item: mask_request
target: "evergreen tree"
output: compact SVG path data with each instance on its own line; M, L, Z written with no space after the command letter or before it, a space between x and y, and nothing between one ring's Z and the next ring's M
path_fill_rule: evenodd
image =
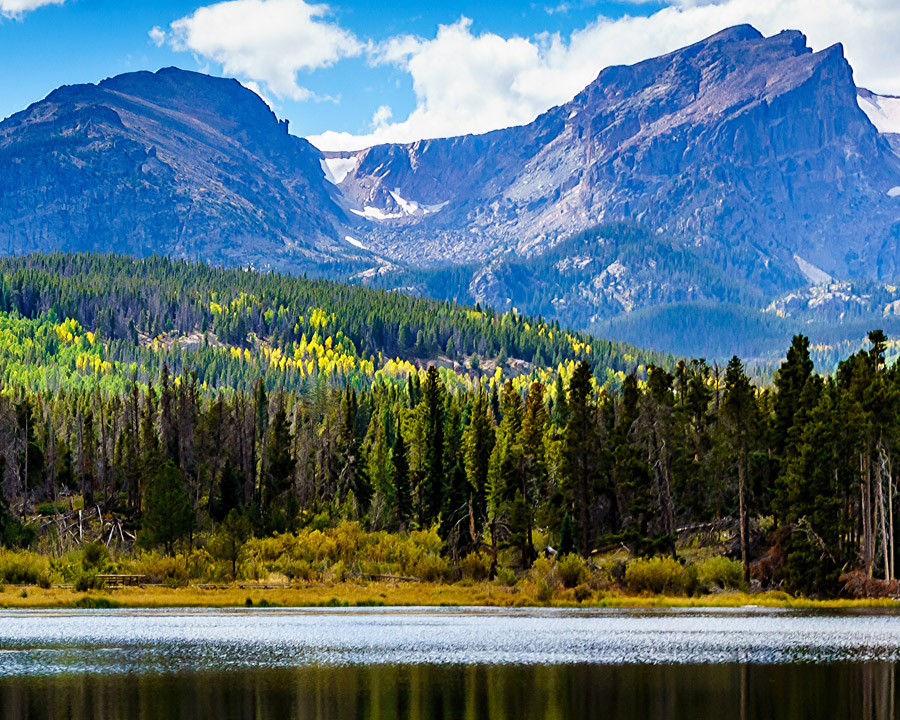
M230 459L226 459L218 484L217 493L210 499L209 510L211 518L217 522L222 522L232 510L241 510L243 503L243 491L239 475Z
M444 467L449 469L443 495L443 504L441 512L441 537L445 539L450 555L457 558L472 545L469 535L469 501L470 495L467 478L463 466L463 423L461 409L457 398L451 401L447 414L444 456Z
M571 516L567 512L563 518L561 529L559 546L557 550L557 557L561 558L576 552L575 537Z
M266 432L263 456L265 460L260 483L261 504L260 513L264 527L271 532L285 532L294 529L299 508L293 488L295 461L292 455L293 440L283 399L279 398L273 419Z
M162 546L167 555L173 554L175 544L191 532L194 525L194 515L190 500L184 488L181 473L171 461L167 461L158 467L152 478L144 499L142 533L142 541L149 545Z
M533 382L530 386L526 400L525 409L518 441L521 448L522 466L520 496L522 507L517 516L521 521L512 533L520 539L521 558L523 566L530 566L537 557L534 548L533 531L536 508L540 500L547 493L547 463L545 439L548 431L548 420L547 411L544 403L545 389L541 382Z
M578 550L586 557L596 536L592 513L595 497L595 491L599 478L601 449L599 431L593 399L592 377L589 363L582 361L576 365L569 385L567 398L568 418L564 432L561 462L561 473L567 493L567 508L573 509L577 518L576 528L578 540Z
M361 511L366 513L372 496L372 486L367 471L367 467L357 432L359 404L354 388L348 388L343 394L341 409L341 421L338 438L338 453L341 466L339 483L340 483L339 497L343 500L351 491Z
M729 361L725 375L725 386L721 410L727 429L726 442L730 451L731 458L738 475L738 502L741 554L745 582L749 582L749 506L751 501L747 479L748 471L748 458L758 427L755 391L739 358L735 356Z
M237 579L237 565L244 545L252 530L250 522L245 515L236 509L232 508L216 529L212 536L210 546L213 556L225 561L231 566L231 577L233 581Z
M474 532L473 542L480 541L481 534L487 521L487 502L489 465L496 439L489 413L488 400L483 388L479 385L471 410L470 422L464 433L464 464L472 495L472 524Z
M437 370L434 366L429 366L423 386L421 402L425 425L425 473L422 502L423 509L422 524L430 524L438 518L441 509L443 488L445 483L443 462L444 456L444 422L445 408L444 387Z
M392 480L396 493L396 513L400 529L406 530L413 514L413 502L410 481L406 447L400 422L398 419L395 435L395 439L391 454Z
M772 443L774 452L780 457L793 457L796 453L796 445L799 439L793 431L794 419L799 407L800 398L806 383L812 374L813 364L810 358L808 338L802 335L795 335L784 361L775 375L774 382L776 390L774 405L774 414Z

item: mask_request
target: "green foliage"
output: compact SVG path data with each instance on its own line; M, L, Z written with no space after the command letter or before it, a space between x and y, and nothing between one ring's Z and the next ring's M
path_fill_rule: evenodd
M489 577L491 562L490 556L484 552L476 552L472 551L459 562L459 568L463 577L469 579L476 581L483 581Z
M752 567L760 584L820 595L836 593L844 569L888 585L896 578L893 515L900 430L900 366L889 364L899 345L877 330L869 335L870 347L842 361L834 378L816 375L811 360L822 349L797 335L770 387L756 387L737 356L725 368L700 360L678 361L566 330L552 321L318 281L165 260L91 255L34 256L0 259L0 384L0 543L8 547L40 547L53 562L0 560L0 582L74 582L109 565L178 586L193 578L265 578L274 572L304 583L389 575L443 580L453 576L513 578L513 568L530 569L531 582L550 600L559 587L586 584L580 557L628 549L633 555L674 554L676 537L692 533L714 543L739 535L746 574ZM645 591L735 586L734 566L720 559L688 568L679 582L672 560L643 560L592 585L625 583ZM637 261L640 236L622 227L605 239ZM608 251L585 236L570 246L596 257ZM692 273L683 252L654 245L654 251L683 263L676 271ZM558 563L535 564L538 551L558 543ZM135 534L144 553L119 556ZM84 551L70 549L83 535Z
M121 604L107 597L100 597L84 596L72 602L71 607L78 609L98 609L103 610L120 608Z
M696 575L696 581L700 588L707 591L715 589L737 590L746 588L743 578L743 569L741 563L723 556L712 556L694 564Z
M573 553L562 556L557 559L557 569L558 575L565 588L573 588L582 583L588 578L588 571L584 559L579 555Z
M149 546L163 546L167 555L172 554L175 543L185 537L193 529L194 517L189 498L184 489L181 472L169 461L157 470L148 490L145 500L143 523L143 541Z
M671 594L680 594L684 589L685 582L684 569L680 563L670 557L656 557L635 559L627 564L625 575L625 583L629 590L635 593Z
M101 542L90 542L84 544L82 549L84 566L100 570L108 558L108 553L106 548Z
M518 583L518 577L516 573L512 568L506 567L502 567L497 570L495 581L498 585L509 587L515 587Z
M98 577L96 571L87 571L79 574L74 583L74 589L78 592L86 592L92 590L96 590L103 589L104 585L103 579Z
M237 509L232 509L223 521L218 526L210 539L209 549L213 557L225 561L230 567L232 580L237 580L237 569L245 543L251 533L252 528L249 519Z
M539 557L534 562L531 568L530 573L531 580L535 584L537 592L536 593L537 599L541 602L549 602L554 596L560 585L560 581L555 562L545 557Z
M12 515L9 509L5 496L0 492L0 547L13 548L17 547L22 548L30 546L33 542L35 537L35 533L34 528L25 525Z
M19 585L36 585L43 586L49 584L50 567L48 558L32 552L24 551L13 552L0 549L0 583Z
M575 547L574 532L571 517L567 512L563 518L561 530L559 547L557 552L558 556L569 556L575 552Z
M245 563L265 568L268 572L279 572L291 577L306 580L321 580L356 575L393 575L410 577L430 581L439 581L449 577L450 563L442 554L444 545L435 529L414 531L402 534L392 534L384 531L368 532L357 522L342 522L337 528L315 529L302 529L295 534L284 534L266 538L252 538L245 544Z

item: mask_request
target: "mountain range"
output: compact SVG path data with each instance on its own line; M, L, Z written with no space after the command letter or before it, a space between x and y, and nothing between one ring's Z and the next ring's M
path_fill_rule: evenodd
M530 124L480 135L376 146L358 152L324 153L292 134L260 98L237 82L174 69L127 74L92 85L66 86L0 124L0 250L10 254L58 249L158 254L321 275L461 301L534 313L633 342L690 354L772 357L798 329L822 344L852 343L870 325L898 326L900 256L900 99L857 88L840 44L813 53L801 32L789 31L767 38L749 26L737 26L673 53L630 66L608 67L572 101L547 111Z

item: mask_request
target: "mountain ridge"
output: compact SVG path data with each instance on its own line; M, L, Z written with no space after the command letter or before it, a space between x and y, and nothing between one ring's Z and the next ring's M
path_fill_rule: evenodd
M744 257L723 258L733 263L776 260L801 284L794 253L831 273L875 272L876 261L863 257L860 270L824 244L848 223L831 211L849 206L823 185L805 190L804 201L812 206L793 213L782 209L796 202L798 177L811 162L821 176L829 171L819 156L824 147L834 155L834 177L827 177L843 193L847 177L868 179L852 200L864 202L876 217L887 213L883 196L900 178L900 163L857 105L851 70L839 44L813 54L801 33L790 30L768 39L748 26L738 26L676 52L633 65L605 68L591 85L570 102L549 110L531 124L481 135L370 148L357 154L358 162L339 185L357 210L369 208L377 227L370 228L369 244L392 258L417 263L440 260L449 242L455 256L478 261L510 247L524 253L539 251L559 239L605 221L644 220L651 227L689 241L715 242L721 234L742 232L768 247L744 249ZM745 210L733 223L722 217L711 194L717 188L746 186L744 205L777 192L777 211L769 218ZM810 241L772 253L783 240L772 226L786 221L810 235ZM404 215L396 196L415 204L450 203L432 216ZM796 107L809 113L811 103L824 121L812 131L789 121ZM771 177L752 178L752 164L759 157L767 159ZM464 180L488 178L472 191L455 190L460 172ZM771 123L770 136L755 144L755 131ZM820 228L801 219L812 213L824 218ZM455 170L438 178L435 168L450 165ZM731 167L736 157L746 161L739 174ZM791 108L777 107L785 97ZM882 216L879 233L889 224ZM757 115L748 128L747 115ZM684 178L676 170L687 167ZM816 193L826 197L815 203Z
M729 313L707 311L717 303L742 307L767 334L788 325L769 321L772 313L833 332L846 316L860 322L861 306L877 322L897 300L889 289L900 271L900 133L885 132L900 126L900 101L857 88L840 44L813 53L797 30L766 37L744 24L658 58L603 69L575 98L542 114L530 124L475 135L376 146L357 152L325 153L293 134L260 97L236 81L171 68L116 76L92 85L63 86L0 125L0 252L112 250L142 256L154 254L353 280L398 290L544 313L562 322L613 334L627 327L629 342L656 346L652 323L694 303L694 311L721 318ZM712 344L698 332L678 347L707 356Z
M157 253L237 264L301 269L353 255L337 241L346 218L332 186L317 176L321 154L304 139L295 137L255 93L232 81L166 67L156 73L140 72L111 78L94 85L65 86L0 123L0 171L8 180L0 189L0 244L10 252L114 249L139 255Z

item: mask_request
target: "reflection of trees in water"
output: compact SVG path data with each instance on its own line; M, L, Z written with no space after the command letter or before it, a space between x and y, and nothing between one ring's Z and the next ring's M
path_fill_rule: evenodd
M889 720L894 719L897 665L885 663L830 664L826 665L538 666L475 666L389 665L284 669L167 675L79 675L0 679L0 716L5 720L117 720L124 718L139 720L345 720L448 720L453 717L468 720L677 720L790 718L794 720Z
M861 717L878 719L885 718L895 719L896 668L893 664L881 663L865 663L860 670L860 679L862 700L861 707Z

